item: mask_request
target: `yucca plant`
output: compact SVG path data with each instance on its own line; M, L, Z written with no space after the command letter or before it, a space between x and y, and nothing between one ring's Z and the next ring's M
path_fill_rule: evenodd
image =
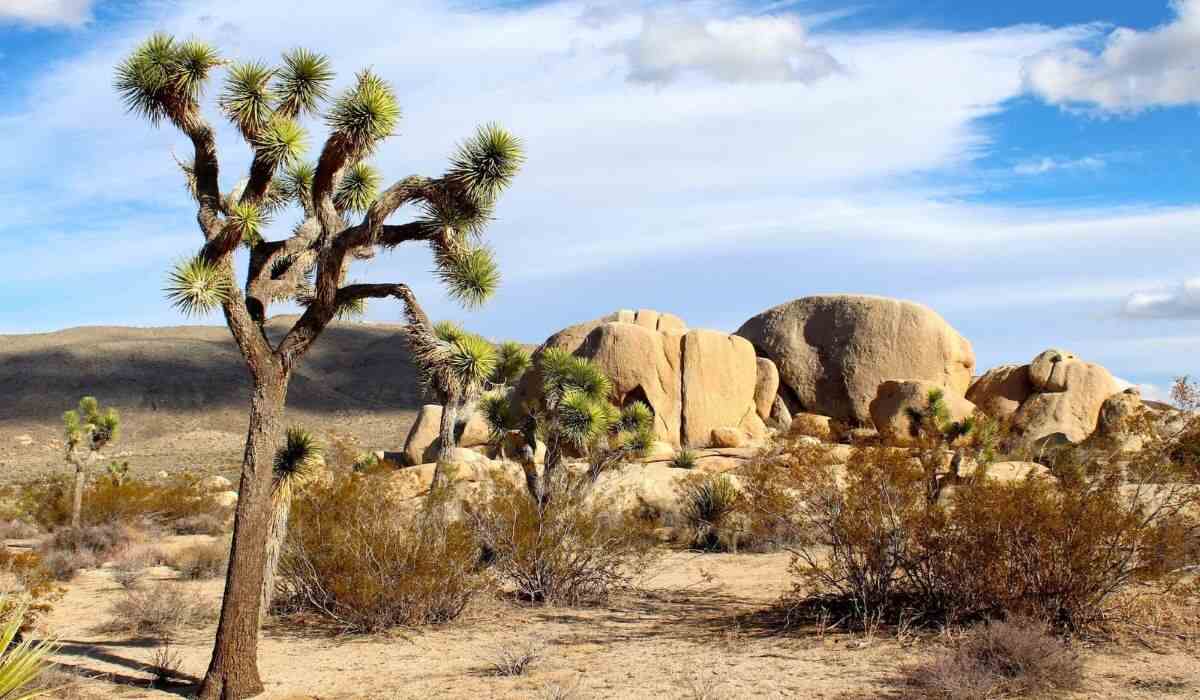
M85 396L79 402L77 409L66 411L63 415L64 433L66 449L66 461L74 468L75 480L73 494L71 524L72 528L79 528L82 509L82 499L87 469L99 456L102 449L119 438L120 420L118 412L111 407L103 410L95 397Z
M0 630L0 700L28 700L55 692L55 688L27 690L48 666L48 656L57 651L58 645L51 641L35 642L31 639L16 640L21 629L26 607L20 605L10 608L5 600L0 597L0 609L6 609L8 616Z
M682 515L691 533L693 546L709 550L719 549L723 546L736 550L736 532L732 533L726 531L730 521L740 507L741 495L737 487L727 475L705 475L682 482L681 488Z
M490 298L500 280L494 256L481 239L502 191L512 182L523 160L521 141L497 125L486 124L458 147L441 177L409 176L388 185L365 163L397 129L402 113L393 88L370 69L359 72L345 91L330 100L329 88L335 76L326 57L301 48L284 55L280 64L252 61L230 65L216 105L253 151L248 173L228 192L220 191L215 133L201 110L201 97L215 69L229 64L211 47L199 41L182 42L160 32L139 45L116 69L115 87L130 111L157 125L168 123L187 135L195 150L191 159L180 163L187 188L196 201L203 245L171 273L165 290L169 300L187 315L221 312L249 369L253 385L248 436L226 594L211 663L199 693L206 700L248 697L263 691L256 660L260 596L274 489L272 464L280 438L282 409L293 368L334 318L361 310L366 299L392 298L403 302L409 336L418 348L437 336L411 289L405 283L347 284L351 263L411 242L430 246L436 272L450 296L471 307ZM305 311L282 337L266 333L265 325L271 303L301 301ZM307 117L321 117L328 132L314 163L304 162ZM271 216L289 204L301 211L301 222L281 238L271 236ZM235 283L234 256L241 245L249 249L244 288ZM405 223L389 223L390 216L410 204L420 215Z
M670 462L670 467L681 469L693 469L697 466L698 454L694 450L685 447L677 452L672 458Z
M273 465L272 502L272 511L261 593L260 622L269 611L274 592L275 576L286 539L291 507L296 492L315 479L324 465L323 449L312 434L300 427L288 428L284 445L277 451Z

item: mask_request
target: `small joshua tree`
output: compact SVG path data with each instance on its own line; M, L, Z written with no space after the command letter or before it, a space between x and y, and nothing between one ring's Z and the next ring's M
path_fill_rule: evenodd
M497 357L495 370L491 379L492 384L498 386L513 386L529 367L531 363L530 353L519 344L513 341L505 341L496 348Z
M347 284L350 263L408 243L427 244L433 249L436 273L454 299L471 306L490 298L500 278L493 256L480 240L498 197L517 172L522 159L520 142L498 126L484 126L452 156L449 169L440 177L408 176L381 190L381 178L366 161L398 125L401 110L391 87L371 70L360 71L349 88L327 105L333 73L326 58L303 48L288 52L278 68L259 62L232 64L218 100L219 108L253 150L248 174L230 189L221 190L215 134L201 111L200 99L211 72L226 63L213 48L199 41L182 42L158 33L136 48L117 68L115 86L130 110L157 125L168 121L191 140L195 155L180 166L197 207L197 220L204 242L197 254L174 269L166 292L183 313L221 311L252 378L250 416L228 576L213 656L198 696L206 700L231 700L253 696L263 689L256 664L263 571L272 515L273 465L291 371L334 318L359 311L368 298L395 298L404 304L410 340L435 338L432 325L406 283ZM294 325L277 340L267 335L265 324L271 302L293 300L306 308ZM329 132L314 164L301 161L307 136L299 120L306 115L322 115ZM269 241L266 228L271 217L287 205L296 205L304 216L287 237ZM249 252L243 290L235 284L234 253L241 246ZM416 220L389 225L389 217L406 204L419 209Z
M409 342L422 380L428 391L435 395L443 407L439 428L440 447L433 480L432 494L442 485L450 453L456 443L455 428L459 414L466 403L477 397L496 370L497 362L496 348L481 336L465 331L458 325L448 322L438 322L429 333L417 327L410 331Z
M587 483L593 483L600 474L650 446L654 440L652 411L643 403L635 402L620 410L610 402L611 381L597 366L562 349L547 349L539 358L538 367L542 380L541 397L537 405L515 409L507 392L493 391L481 398L480 407L494 432L511 434L519 429L524 445L519 459L525 472L527 486L531 496L543 505L552 496L565 454L569 451L584 455L588 462ZM540 435L547 447L544 466L540 474L534 462L536 442Z
M294 427L287 431L285 443L277 452L274 461L271 500L272 513L264 566L260 610L260 622L268 613L274 592L275 576L286 539L293 498L296 492L315 478L324 463L322 448L311 434L302 428Z
M118 412L111 407L102 411L97 398L86 396L79 401L77 410L66 411L63 416L66 451L66 461L75 468L71 523L72 529L80 526L83 493L87 469L98 457L101 450L118 438L120 423Z

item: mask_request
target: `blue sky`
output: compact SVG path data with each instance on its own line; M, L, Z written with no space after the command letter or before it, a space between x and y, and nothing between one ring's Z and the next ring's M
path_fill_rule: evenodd
M183 138L125 115L111 87L112 66L137 42L156 29L210 40L231 60L270 59L299 44L328 53L343 84L357 69L370 65L395 85L406 112L399 132L374 159L387 178L439 173L455 143L482 121L498 120L525 139L530 162L502 202L488 236L504 270L504 286L489 306L469 314L450 303L431 278L429 252L415 248L383 256L351 273L358 280L409 281L435 316L455 318L490 336L538 341L562 326L628 306L678 312L694 326L730 330L764 308L810 293L861 292L913 299L934 307L974 344L980 370L1002 362L1025 361L1047 346L1066 347L1155 394L1179 374L1195 373L1200 341L1200 156L1194 146L1200 121L1200 0L985 2L891 0L782 2L586 0L522 3L364 0L348 3L223 0L0 0L0 257L11 263L0 285L0 333L35 332L86 324L157 325L204 322L176 316L160 295L165 270L198 247L200 236L171 153L187 156ZM227 124L217 128L226 188L245 169L249 152ZM382 302L370 308L371 320L397 321L400 309ZM281 236L295 217L283 215L274 225ZM312 123L312 150L318 149L322 125Z

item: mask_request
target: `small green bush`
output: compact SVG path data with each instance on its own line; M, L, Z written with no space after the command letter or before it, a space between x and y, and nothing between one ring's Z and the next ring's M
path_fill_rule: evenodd
M671 467L681 469L693 469L697 466L698 456L697 452L688 448L683 448L676 453L669 463Z
M691 546L710 551L736 551L744 523L738 516L743 504L741 493L731 479L725 475L698 474L683 481L679 487L682 516L688 532Z

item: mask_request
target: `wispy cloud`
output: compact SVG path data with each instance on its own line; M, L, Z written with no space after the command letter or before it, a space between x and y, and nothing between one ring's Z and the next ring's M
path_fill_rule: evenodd
M1127 317L1134 318L1185 319L1200 320L1200 278L1192 278L1176 285L1136 292L1128 296L1122 307L1122 314Z
M1025 176L1042 175L1057 171L1095 171L1107 167L1107 161L1094 155L1077 159L1062 159L1050 157L1046 157L1017 164L1013 169L1014 173Z
M34 26L56 26L79 27L90 21L93 0L0 0L0 22L14 22Z
M843 68L826 48L814 42L799 19L791 16L763 16L726 19L696 17L683 11L650 13L645 16L639 36L629 43L626 52L630 65L629 79L634 82L669 83L693 73L729 83L794 81L810 83L837 73Z
M1128 112L1156 106L1174 106L1200 103L1200 69L1197 58L1197 47L1200 43L1200 0L1174 0L1171 4L1176 16L1171 22L1147 31L1119 27L1107 32L1103 46L1099 53L1075 46L1051 50L1031 59L1025 67L1026 80L1031 90L1050 103L1065 106L1085 106L1108 112Z

